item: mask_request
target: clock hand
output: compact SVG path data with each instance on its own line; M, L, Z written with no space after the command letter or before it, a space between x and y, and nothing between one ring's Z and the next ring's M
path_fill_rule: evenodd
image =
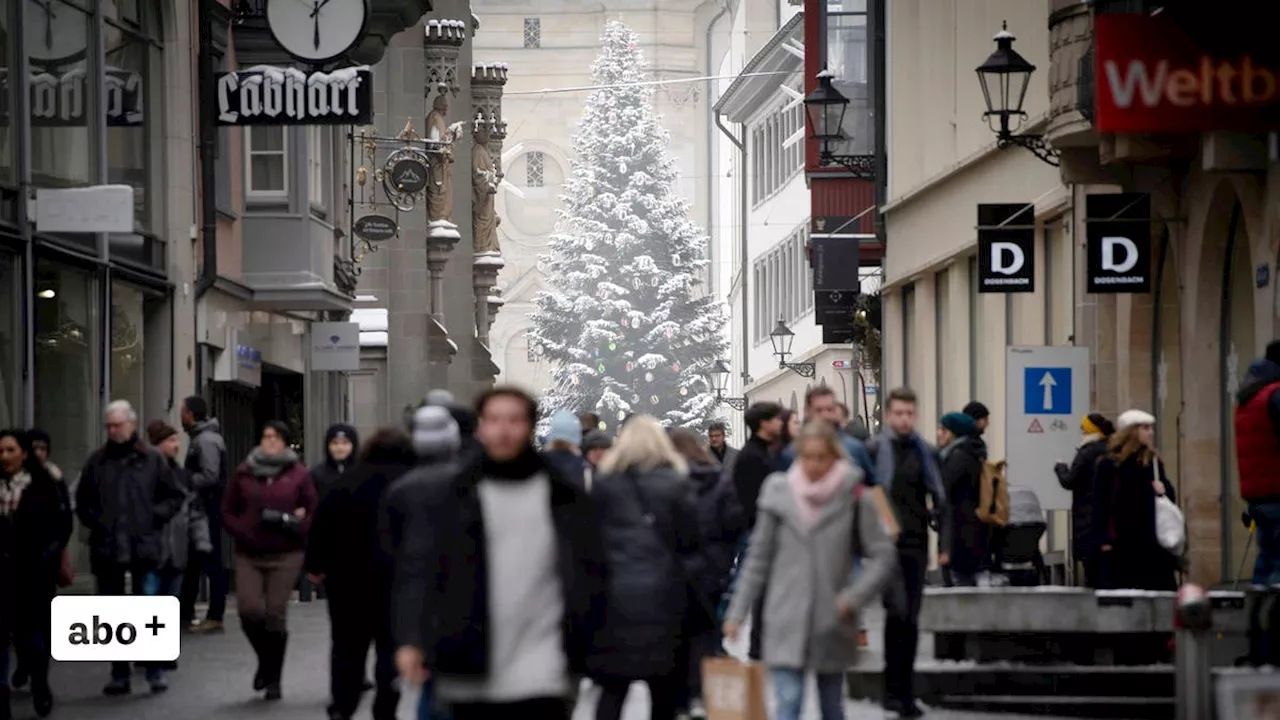
M331 0L317 0L316 4L311 13L311 17L316 17L320 10L328 4Z
M52 27L53 21L55 17L55 12L50 1L44 5L46 17L45 38L46 49L52 50L52 44L53 40Z
M311 16L313 20L313 42L315 50L319 50L321 43L319 25L318 12L321 5L319 0L315 0L315 5L311 13Z

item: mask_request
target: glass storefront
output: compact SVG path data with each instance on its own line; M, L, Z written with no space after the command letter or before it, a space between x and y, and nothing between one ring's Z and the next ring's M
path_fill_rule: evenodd
M11 38L9 17L13 0L0 0L0 79L0 103L4 103L0 110L0 184L13 185L16 180L16 146L13 140L13 124L10 119L11 109L14 105L13 100L14 83L9 81L9 66L14 43Z
M143 413L146 406L144 402L146 378L144 361L145 357L144 331L145 321L144 308L146 300L143 291L117 281L112 283L111 291L110 340L110 382L111 398L128 400L139 413Z
M99 416L98 369L100 350L98 329L100 325L97 283L92 273L42 259L37 261L35 276L35 370L34 374L35 424L49 433L53 441L53 457L68 477L76 477L83 462L98 444L100 420Z
M93 20L86 7L57 0L41 3L30 3L23 9L35 15L24 22L22 42L31 69L30 120L31 171L33 184L40 187L64 187L90 185L95 181L87 107L90 100L87 83L89 75L85 52L89 45Z
M21 288L18 263L13 255L0 251L0 427L17 427L22 424L23 406L21 376L23 343L21 318L22 306L20 294Z

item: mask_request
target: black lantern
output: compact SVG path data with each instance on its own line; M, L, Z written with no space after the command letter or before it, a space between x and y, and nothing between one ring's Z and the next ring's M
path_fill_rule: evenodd
M795 338L795 334L780 317L777 323L769 335L774 354L779 359L779 369L790 369L805 377L813 378L817 372L814 363L789 363L786 358L790 356Z
M839 164L859 178L874 178L874 155L845 155L835 153L835 146L850 139L843 134L844 118L850 103L849 99L834 87L834 74L825 68L817 75L818 86L803 99L810 130L809 139L818 142L819 161L822 166Z
M721 360L716 360L712 366L707 372L716 394L717 401L740 411L745 409L746 403L745 397L725 397L730 370L728 366Z
M1058 153L1044 141L1043 136L1027 134L1013 135L1027 115L1023 108L1031 76L1037 68L1012 48L1016 37L1007 30L1007 23L1002 23L1002 28L993 38L997 46L996 50L976 69L987 109L983 116L997 137L997 143L1000 148L1017 145L1029 150L1042 160L1052 165L1058 165Z

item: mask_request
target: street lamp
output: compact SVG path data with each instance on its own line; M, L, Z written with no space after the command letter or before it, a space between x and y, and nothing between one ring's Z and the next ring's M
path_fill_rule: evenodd
M976 68L987 109L983 116L996 135L998 147L1003 148L1016 145L1028 150L1041 160L1053 166L1059 166L1059 153L1047 143L1042 135L1013 133L1028 116L1023 108L1030 78L1036 68L1012 48L1016 36L1007 31L1007 23L1002 23L1002 29L994 37L997 47L984 63Z
M850 100L833 86L834 74L825 68L817 74L818 87L803 99L811 130L810 139L819 142L819 162L821 166L840 165L858 178L875 178L875 155L852 155L838 154L833 150L836 145L850 139L843 135L844 119Z
M775 327L770 333L770 340L773 347L773 353L779 359L779 369L789 369L806 378L814 378L816 373L816 367L814 363L789 363L785 360L791 355L791 349L795 338L794 334L780 317Z
M717 360L708 372L716 393L717 401L739 411L745 410L747 400L743 397L731 397L725 396L730 369L722 360Z

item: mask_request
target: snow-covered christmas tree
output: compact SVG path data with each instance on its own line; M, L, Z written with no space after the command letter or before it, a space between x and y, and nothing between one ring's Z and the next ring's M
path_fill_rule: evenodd
M676 191L677 169L667 151L670 138L653 106L651 80L634 32L616 20L605 27L600 54L592 66L592 87L574 143L576 155L566 187L558 231L551 237L546 272L555 290L536 296L530 346L553 366L553 387L545 390L542 406L549 413L560 408L598 412L610 431L628 414L651 414L667 425L701 428L715 418L718 405L705 370L726 354L724 304L702 289L707 237L688 219L688 204Z

